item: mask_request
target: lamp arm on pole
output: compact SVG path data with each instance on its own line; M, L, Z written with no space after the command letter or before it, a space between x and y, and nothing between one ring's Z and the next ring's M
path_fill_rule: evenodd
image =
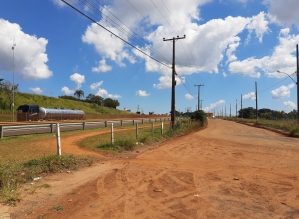
M284 72L282 72L278 70L278 71L276 72L285 74L290 78L291 78L296 85L298 85L296 81L291 77L290 76L290 75ZM297 73L296 71L295 73Z

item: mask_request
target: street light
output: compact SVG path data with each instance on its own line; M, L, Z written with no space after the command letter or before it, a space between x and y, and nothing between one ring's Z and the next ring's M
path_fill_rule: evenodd
M13 94L12 101L12 120L14 123L14 88L15 90L14 85L14 49L16 45L13 41L12 51L13 49L13 79L12 94Z
M291 77L290 76L290 75L284 72L282 72L278 70L277 71L278 73L282 73L285 74L293 80L296 85L298 85L296 81ZM295 71L292 75L297 73L297 71Z

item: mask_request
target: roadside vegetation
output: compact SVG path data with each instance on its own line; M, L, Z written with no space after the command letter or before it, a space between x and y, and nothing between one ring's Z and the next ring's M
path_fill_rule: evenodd
M23 184L29 184L49 174L66 171L74 170L91 165L98 160L91 157L76 156L69 154L62 156L54 155L56 151L53 151L53 147L42 143L42 141L56 137L52 134L44 134L8 137L1 140L0 151L0 203L14 205L22 199L21 189ZM152 133L152 123L139 124L138 137L136 140L136 130L134 126L130 125L115 128L114 141L113 146L111 143L111 133L107 133L84 139L83 141L79 142L80 147L96 151L104 151L114 153L119 153L136 149L141 146L158 142L178 136L184 135L200 129L207 124L206 118L202 112L200 117L192 117L192 121L188 118L177 121L173 129L170 129L169 121L164 123L163 135L161 132L161 123L156 122ZM65 136L74 135L80 132L87 132L91 130L69 131L61 133L61 137ZM38 187L47 188L51 185L45 184ZM108 132L110 128L105 128Z

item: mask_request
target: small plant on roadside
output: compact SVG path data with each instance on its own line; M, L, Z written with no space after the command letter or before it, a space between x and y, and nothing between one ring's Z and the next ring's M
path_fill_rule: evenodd
M57 212L57 211L64 210L62 206L60 205L56 205L58 206L53 206L53 210Z

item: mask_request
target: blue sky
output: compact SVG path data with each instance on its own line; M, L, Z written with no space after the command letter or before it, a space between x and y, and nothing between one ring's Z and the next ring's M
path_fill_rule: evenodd
M243 98L243 107L255 107L255 81L258 86L258 107L288 112L297 108L297 86L287 75L276 71L292 74L296 71L296 44L299 44L299 12L299 0L263 0L259 1L249 0L189 0L185 1L175 0L86 0L90 5L85 5L79 0L64 0L112 32L148 55L147 56L127 44L76 11L60 0L1 0L0 5L0 77L12 82L13 56L12 46L15 41L14 57L15 79L21 92L34 93L49 96L73 95L76 89L82 89L87 97L89 93L115 99L121 103L118 109L129 109L136 113L138 106L142 112L169 113L171 108L171 83L172 41L163 42L163 37L168 38L186 35L186 38L176 41L176 72L178 73L176 91L176 110L184 112L188 109L194 111L198 102L198 85L203 84L200 88L200 98L202 102L202 108L206 111L218 112L225 109L228 115L232 105L232 114L235 115L236 98L240 109L241 94Z

